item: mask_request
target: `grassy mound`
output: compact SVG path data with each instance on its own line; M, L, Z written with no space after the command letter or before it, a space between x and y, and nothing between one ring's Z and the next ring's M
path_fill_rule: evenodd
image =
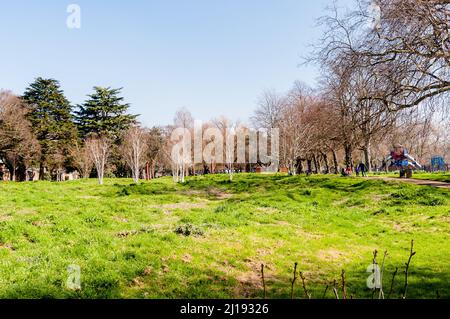
M416 254L411 263L408 298L450 297L450 208L449 191L430 187L385 182L381 180L367 180L326 176L311 176L251 175L239 174L231 184L225 175L189 177L185 185L175 185L169 177L136 185L129 180L107 180L104 186L97 185L95 179L61 183L0 183L0 298L181 298L260 298L263 294L259 271L262 263L266 265L265 271L268 298L290 298L290 280L295 261L303 273L312 296L321 299L326 286L339 279L342 269L347 273L348 293L357 298L371 298L372 292L366 287L367 267L372 263L372 250L388 251L385 267L385 286L389 286L392 274L397 266L399 270L392 297L399 297L403 283L402 271L409 255L410 240L414 238ZM71 290L66 287L69 265L78 265L81 270L81 290ZM302 297L302 288L298 284L293 295ZM325 297L334 298L330 288Z

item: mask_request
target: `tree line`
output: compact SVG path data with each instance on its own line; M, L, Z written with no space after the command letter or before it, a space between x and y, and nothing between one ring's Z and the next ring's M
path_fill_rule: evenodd
M119 176L127 173L119 151L126 146L128 133L132 127L137 126L136 115L128 114L129 106L120 95L121 89L95 87L84 103L74 107L65 96L58 81L53 79L37 78L25 91L22 96L17 96L7 91L0 91L0 157L11 174L10 179L20 181L31 180L37 178L41 180L59 180L62 173L68 170L77 170L85 177L90 177L94 162L96 167L96 174L102 178L106 164L101 166L97 165L102 159L98 157L97 147L108 145L107 150L112 157L111 163L115 166L110 172ZM37 173L32 169L39 167Z
M300 82L295 83L292 89L286 95L267 90L261 98L260 105L253 118L255 125L265 128L278 126L281 131L281 161L293 172L337 172L340 165L354 168L355 162L362 161L369 170L382 168L384 159L394 143L402 144L425 165L432 155L448 156L450 124L448 114L450 83L450 2L441 0L356 0L352 10L339 8L335 2L329 13L318 21L325 31L305 62L317 64L321 70L318 87L313 90ZM372 16L370 8L375 4L378 9Z
M356 0L353 9L342 12L337 6L332 7L330 13L319 20L324 30L323 36L304 62L317 64L321 70L318 88L311 88L299 81L288 92L281 94L272 90L264 91L249 124L234 122L222 116L203 123L201 130L206 133L211 126L225 132L227 128L238 127L247 131L279 129L279 165L291 174L304 173L338 173L342 167L352 167L363 161L369 170L381 169L393 143L402 144L424 164L434 155L448 155L450 124L448 113L450 85L450 3L442 0L376 0L379 10L375 18L367 14L372 1ZM176 112L173 124L144 129L139 123L137 115L129 114L129 106L121 95L121 89L95 87L84 103L74 106L67 100L57 80L37 78L20 97L6 91L0 92L0 159L11 173L10 179L20 181L34 179L37 172L39 180L61 180L64 172L75 170L83 177L98 177L101 184L105 176L148 178L171 173L177 181L184 181L185 175L228 172L231 180L234 171L253 171L264 163L235 164L225 153L226 163L216 163L214 158L201 164L185 166L174 163L170 156L173 145L170 136L175 128L180 127L193 131L194 118L186 108ZM208 135L203 144L213 141L214 137ZM229 145L221 150L227 154ZM366 26L373 19L373 24Z

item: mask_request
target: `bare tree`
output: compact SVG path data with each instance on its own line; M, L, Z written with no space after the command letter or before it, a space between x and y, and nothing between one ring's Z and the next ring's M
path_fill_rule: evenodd
M224 153L222 158L224 159L225 164L228 171L229 179L231 182L233 179L233 175L235 167L235 163L237 152L237 143L236 136L240 123L238 122L234 123L230 120L224 116L220 116L219 118L212 120L213 125L220 131L223 137L223 145L222 149Z
M298 171L298 166L302 158L305 158L311 141L311 137L312 123L304 121L304 115L309 105L309 97L298 92L297 93L296 98L290 100L290 103L286 104L281 113L281 117L279 122L280 130L280 137L281 163L287 167L288 167L290 172L295 175Z
M82 145L79 141L74 146L69 149L69 153L72 159L75 166L79 171L82 177L86 179L90 177L94 163L90 151L86 145Z
M147 162L146 173L146 178L151 179L155 178L157 169L164 167L166 159L164 149L167 137L164 134L164 129L159 127L152 127L147 133L145 138L146 148L146 154L145 154Z
M194 119L192 115L188 109L186 108L180 108L176 113L174 119L174 126L177 127L186 128L190 129L193 127L194 123Z
M277 93L273 90L265 90L259 99L258 103L258 107L255 111L253 116L251 119L253 126L258 129L264 129L269 130L272 128L276 128L280 120L282 110L286 102L285 98Z
M373 1L365 0L356 0L356 8L345 14L341 14L335 5L330 15L320 19L326 30L315 54L322 62L341 61L357 57L357 67L361 67L379 78L377 91L368 92L366 99L380 101L388 110L397 110L417 106L434 98L434 105L438 97L448 101L450 89L450 26L449 22L450 12L450 2L445 0L378 0L374 3L379 7L379 14L372 28L364 27L371 18L368 9L373 5Z
M6 91L0 91L0 158L3 158L11 172L11 176L12 180L27 180L27 170L35 159L39 156L40 150L39 144L32 132L30 123L27 118L27 109L24 105L23 101L11 93Z
M96 168L98 177L99 184L102 185L103 183L104 173L110 152L111 144L110 140L104 136L90 136L86 141L86 147L88 150Z
M145 141L146 136L146 132L142 128L138 126L132 126L126 131L124 135L123 140L121 147L121 152L123 157L132 171L132 176L135 183L139 182L140 173L145 164L145 155L147 148Z
M363 58L362 66L370 68L374 72L382 73L385 80L384 90L373 95L368 95L368 98L379 100L392 110L416 106L433 98L448 97L450 90L450 1L438 0L378 0L381 11L380 21L378 27L364 36L356 52ZM356 19L365 15L356 13ZM367 4L361 0L362 5Z
M186 150L181 154L177 155L173 160L173 165L174 181L184 183L185 181L185 177L189 175L189 167L191 167L194 171L195 169L192 159L192 154ZM187 108L182 108L176 112L174 119L174 125L173 129L183 129L184 131L189 133L192 143L194 124L194 119L192 115Z

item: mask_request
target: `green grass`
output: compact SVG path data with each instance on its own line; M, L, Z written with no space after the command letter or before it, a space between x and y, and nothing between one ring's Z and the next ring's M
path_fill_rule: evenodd
M450 183L450 173L419 173L414 175L414 178L418 179L429 180L444 182Z
M439 172L433 173L419 172L415 172L414 171L413 176L414 179L427 180L443 182L450 183L450 173ZM383 176L390 177L399 177L399 172L395 173L391 172L389 173L380 173L370 174L373 175Z
M385 269L385 286L389 286L392 273L399 266L393 297L399 298L404 278L402 272L409 255L410 240L414 238L417 255L412 258L408 298L435 298L437 290L441 298L450 298L450 203L448 190L376 180L319 176L236 175L232 183L223 175L188 178L186 185L175 185L169 177L133 186L130 180L107 180L104 186L97 185L95 179L61 183L42 182L17 184L0 182L0 298L259 298L263 296L259 272L261 263L266 264L267 297L272 298L290 298L290 281L295 261L305 275L308 287L314 297L321 298L327 284L340 278L341 269L345 269L348 283L348 294L358 298L370 298L373 294L366 286L367 268L371 263L373 250L378 249L380 263L383 250L388 250ZM67 267L72 264L81 266L81 291L72 291L66 288ZM296 283L295 297L303 297L301 285ZM333 298L331 288L325 297Z

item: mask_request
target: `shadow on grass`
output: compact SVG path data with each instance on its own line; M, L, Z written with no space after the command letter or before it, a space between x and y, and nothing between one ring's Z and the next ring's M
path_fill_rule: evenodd
M135 278L121 279L105 274L100 271L96 274L91 273L82 279L82 289L78 291L71 291L65 288L65 282L59 279L49 282L42 278L37 281L32 278L13 283L0 294L0 298L9 299L63 299L67 298L78 299L112 299L125 298L121 292L125 285L134 289L131 298L186 298L191 299L214 298L220 299L227 298L241 298L259 299L263 298L263 287L259 269L251 269L238 277L230 276L228 271L196 266L179 260L173 260L164 271L156 269L150 273L141 272L137 274ZM444 299L450 299L450 272L446 271L437 273L428 268L416 267L412 265L409 276L407 299L434 299L438 297ZM339 275L324 274L317 276L305 271L306 286L313 299L334 299L333 283L335 279L339 298L342 299L342 290L341 279ZM366 283L369 274L356 265L345 268L347 298L362 299L377 299L379 295L368 288ZM270 269L265 271L267 299L291 299L291 270L287 269L284 275L274 274ZM390 299L401 299L404 283L404 276L403 269L399 269L393 288ZM383 285L386 299L390 290L393 268L386 268L384 276ZM294 287L294 298L306 299L301 279L297 278Z

